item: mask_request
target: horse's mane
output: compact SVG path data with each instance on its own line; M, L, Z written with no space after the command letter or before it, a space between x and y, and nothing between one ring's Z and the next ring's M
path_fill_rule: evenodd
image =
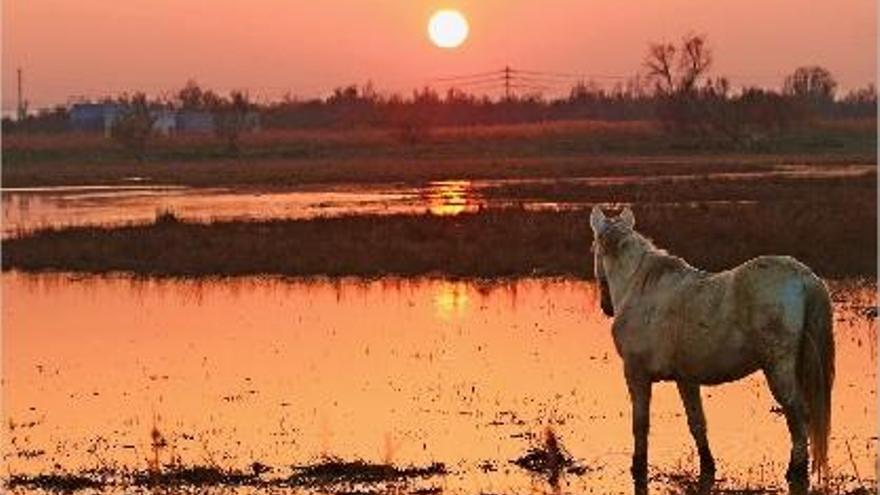
M613 256L618 256L629 250L640 250L644 253L638 270L642 273L640 286L642 292L655 286L668 275L678 273L682 274L696 269L680 257L670 254L665 250L657 247L650 238L634 230L611 227L603 236L602 243L604 249Z

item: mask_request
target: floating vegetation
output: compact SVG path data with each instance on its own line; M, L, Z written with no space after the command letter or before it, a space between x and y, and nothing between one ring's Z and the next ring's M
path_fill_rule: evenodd
M260 462L250 464L250 472L212 466L171 464L137 471L90 470L77 473L58 473L11 476L5 484L10 489L35 489L53 492L67 493L85 490L105 490L113 488L129 489L134 488L155 489L233 487L294 488L342 488L343 493L384 493L387 483L399 483L419 478L424 479L445 475L447 471L443 463L434 463L424 467L415 466L398 467L388 464L374 464L363 461L344 461L337 458L325 458L314 464L293 467L294 474L284 478L260 478L264 474L275 469ZM417 487L411 492L415 494L433 494L440 490L435 487Z
M304 466L294 467L294 473L287 480L291 485L300 486L308 486L342 484L365 484L406 480L416 478L428 478L443 475L447 473L445 465L441 463L434 463L425 467L398 467L387 464L374 464L361 461L344 461L333 457L323 459L318 463Z
M5 485L10 489L24 488L60 492L70 492L88 489L98 489L103 488L105 484L103 480L98 479L86 474L54 473L50 474L24 475L12 475Z
M140 487L167 487L190 486L194 487L215 486L232 486L255 485L259 480L258 475L254 473L245 473L233 470L225 470L212 466L181 466L173 465L158 471L137 472L132 477L131 484Z
M700 480L698 475L682 472L662 472L652 476L652 482L663 487L658 493L669 495L708 495L712 494L737 495L771 495L775 494L806 495L866 495L876 493L875 489L870 488L874 484L846 476L837 476L827 480L827 484L823 487L815 486L805 492L803 487L790 486L785 488L769 484L759 484L749 483L743 486L735 480L717 480L713 483L708 484Z
M561 444L553 430L548 427L544 431L543 440L541 445L530 447L526 454L510 462L531 472L544 475L552 485L556 485L560 477L563 473L582 475L587 472L587 468L575 460Z

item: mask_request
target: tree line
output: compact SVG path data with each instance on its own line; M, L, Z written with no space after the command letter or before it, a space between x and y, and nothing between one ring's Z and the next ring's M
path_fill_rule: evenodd
M816 119L877 118L877 92L874 84L840 95L834 77L827 69L817 66L798 67L784 79L781 91L749 86L735 91L727 77L712 77L713 54L704 35L687 34L677 43L651 43L643 62L644 73L608 90L591 81L576 82L565 97L547 98L537 92L497 99L472 94L453 88L442 93L431 87L420 88L407 95L379 93L370 83L340 87L324 98L302 99L290 96L274 102L256 103L244 91L234 91L225 96L190 81L172 97L149 99L143 92L108 100L123 104L131 117L117 132L139 136L150 133L149 109L159 107L177 110L210 112L214 116L215 132L232 151L237 148L244 113L259 112L262 127L275 129L381 127L398 129L403 140L417 141L434 127L443 126L518 123L558 120L658 120L670 131L722 136L735 142L747 141L752 135L784 130L796 124ZM61 106L28 117L23 123L4 119L4 132L27 131L59 131L67 129L68 107Z

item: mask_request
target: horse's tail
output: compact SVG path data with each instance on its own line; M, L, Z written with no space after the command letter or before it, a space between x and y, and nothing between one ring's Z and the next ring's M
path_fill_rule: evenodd
M827 456L831 417L831 394L835 371L835 348L832 330L833 324L833 312L830 296L827 288L823 282L812 276L807 285L803 336L800 345L798 360L798 384L807 407L809 440L813 462L813 471L818 473L821 479L827 472Z

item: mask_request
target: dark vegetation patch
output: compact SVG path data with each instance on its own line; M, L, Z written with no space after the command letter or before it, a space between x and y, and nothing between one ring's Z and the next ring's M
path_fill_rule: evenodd
M100 472L86 471L79 473L60 473L29 475L12 475L5 485L10 489L36 489L52 492L67 493L85 490L104 490L114 488L177 489L199 489L232 487L293 488L303 487L316 488L349 487L345 493L384 493L382 485L386 483L401 483L418 478L425 479L447 474L444 464L436 463L424 467L415 466L399 467L387 464L373 464L362 461L345 461L330 457L310 465L294 467L293 474L285 478L269 478L261 476L272 469L260 463L254 463L250 472L223 469L215 466L203 466L167 465L159 469L151 469L140 471L120 471L104 470ZM433 489L422 487L412 493L434 493Z
M658 493L669 495L780 495L788 494L817 495L865 495L876 493L873 482L853 479L848 476L838 476L829 478L825 486L814 485L809 490L805 490L801 487L782 487L771 484L763 485L751 483L744 485L733 480L720 479L709 485L700 481L697 475L685 472L666 472L657 474L652 477L652 484L662 487Z
M592 277L592 258L589 248L592 236L588 223L588 210L554 211L529 211L518 208L503 208L449 216L410 214L382 216L349 216L303 220L230 221L201 223L180 220L166 212L156 223L115 227L77 227L48 229L3 240L3 270L84 272L91 273L127 272L135 275L185 277L252 275L267 274L293 276L439 276L469 278L541 276ZM705 203L635 204L636 228L664 248L702 269L723 270L762 254L793 255L825 277L875 276L877 267L877 210L876 189L867 186L829 191L798 200L749 203Z
M214 486L235 486L252 485L259 482L258 473L248 473L231 470L225 470L212 466L166 466L163 470L137 472L132 475L130 485L144 487L168 487L189 486L193 487Z
M362 461L345 461L335 458L322 459L319 463L294 468L294 473L287 479L287 483L294 486L321 486L341 484L367 484L384 482L401 481L414 478L428 478L447 474L444 463L434 463L428 466L420 467L411 466L407 467L398 467L386 464L375 464Z
M103 481L89 474L55 473L51 474L23 475L11 475L7 483L7 487L11 489L36 489L48 491L63 492L71 492L88 489L101 489L104 485Z
M556 486L562 474L566 473L580 475L587 473L587 467L577 462L575 458L566 450L552 429L548 428L544 431L542 443L531 446L525 454L510 462L532 473L545 477L551 485Z

